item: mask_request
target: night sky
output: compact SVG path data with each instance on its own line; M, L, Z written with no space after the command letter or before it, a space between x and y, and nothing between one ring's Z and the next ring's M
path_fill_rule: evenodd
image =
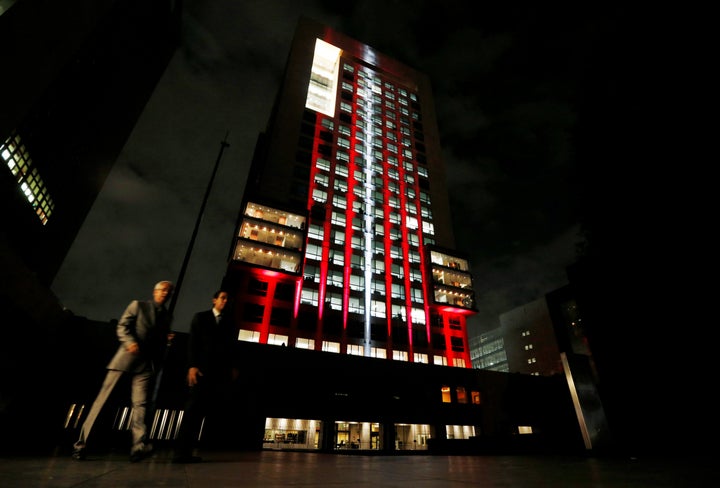
M577 245L583 241L581 200L586 184L579 176L584 111L594 91L618 80L619 75L596 65L608 37L624 24L624 10L605 6L602 11L563 6L510 7L465 1L248 1L216 0L212 2L186 1L183 40L131 135L52 286L61 303L77 315L96 320L117 319L130 299L149 299L155 282L166 278L176 282L211 172L226 133L229 146L224 152L175 310L175 330L187 331L193 312L211 307L211 296L223 277L247 173L257 136L267 123L298 17L304 14L428 74L433 87L456 236L456 250L469 256L480 314L470 319L470 334L499 325L499 315L567 284L566 267L576 260Z

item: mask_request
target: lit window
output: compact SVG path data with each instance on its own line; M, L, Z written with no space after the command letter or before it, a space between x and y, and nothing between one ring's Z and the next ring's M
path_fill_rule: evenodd
M393 353L393 360L404 361L408 361L408 352L406 351L398 350L394 350Z
M330 169L330 162L327 160L323 158L318 158L316 161L316 167L322 170L329 171Z
M319 189L314 189L313 192L313 200L320 203L325 203L327 200L327 192Z
M0 146L0 156L5 162L20 188L43 225L46 225L54 210L54 203L37 169L33 167L33 163L28 152L23 144L18 134L14 133Z
M275 345L284 346L286 345L288 340L288 336L286 335L282 335L270 333L268 337L268 342L266 342L270 345Z
M428 364L428 355L423 353L414 353L414 362L419 363Z
M451 403L452 399L451 398L451 390L449 386L442 386L441 389L441 394L442 402L445 403Z
M313 339L301 338L297 338L296 341L295 347L301 349L310 349L310 350L314 349L314 341Z
M253 331L244 329L240 329L238 336L238 341L253 342L258 343L260 335L258 331Z
M323 341L322 346L322 350L326 352L340 353L340 344L337 342L327 341Z
M336 86L338 77L339 65L341 50L319 39L316 39L315 49L311 71L310 82L306 102L306 107L317 111L330 117L334 116Z

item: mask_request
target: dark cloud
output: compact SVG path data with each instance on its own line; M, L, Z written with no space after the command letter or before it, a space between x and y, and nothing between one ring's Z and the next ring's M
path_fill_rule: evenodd
M52 287L65 305L76 313L95 319L117 318L128 299L149 297L154 281L177 278L221 141L228 133L228 141L201 226L176 309L176 329L187 330L193 312L210 306L210 297L223 276L245 180L257 135L267 123L298 18L302 15L324 23L426 73L432 79L458 248L471 258L480 313L472 322L474 328L495 326L499 314L536 299L566 283L565 267L573 262L578 238L577 185L574 175L576 109L581 91L583 54L590 43L598 20L576 11L485 5L467 1L369 1L347 2L310 1L236 2L226 0L210 2L186 1L183 40L135 128Z

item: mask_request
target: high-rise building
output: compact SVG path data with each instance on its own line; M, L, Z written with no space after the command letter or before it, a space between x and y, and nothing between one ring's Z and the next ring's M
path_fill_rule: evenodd
M559 378L509 374L471 369L465 319L476 310L467 260L452 249L453 239L432 98L428 78L362 44L311 21L302 20L294 38L285 76L266 130L258 140L223 283L232 293L239 341L235 344L240 376L218 412L203 424L202 440L205 445L230 449L285 449L330 452L503 452L531 449L576 449L582 447L566 383ZM186 334L176 334L163 369L150 436L157 448L170 441L182 420L186 379ZM87 400L78 390L66 438L79 426ZM113 430L127 429L128 404L119 409ZM97 351L101 338L92 338Z
M259 137L245 192L224 284L234 291L239 340L400 361L471 368L465 318L477 312L468 260L455 250L435 109L429 79L423 74L325 26L302 19L295 34L282 83L266 132Z

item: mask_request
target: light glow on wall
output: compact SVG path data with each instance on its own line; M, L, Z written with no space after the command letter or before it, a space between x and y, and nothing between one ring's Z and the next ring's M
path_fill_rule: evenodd
M319 39L316 39L314 55L306 102L306 107L326 115L330 117L334 117L335 106L340 57L342 51L338 48Z

